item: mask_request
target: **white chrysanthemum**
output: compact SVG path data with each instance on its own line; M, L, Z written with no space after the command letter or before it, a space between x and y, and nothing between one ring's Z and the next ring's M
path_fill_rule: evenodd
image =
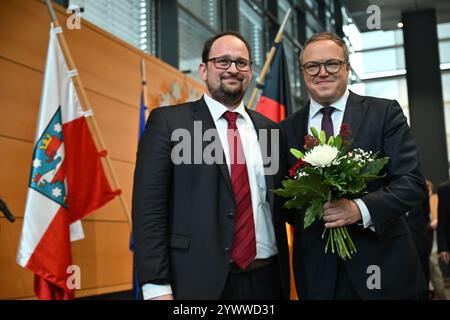
M336 158L339 153L339 151L336 147L328 145L320 145L315 147L311 150L306 153L303 159L305 161L311 165L315 167L329 167Z

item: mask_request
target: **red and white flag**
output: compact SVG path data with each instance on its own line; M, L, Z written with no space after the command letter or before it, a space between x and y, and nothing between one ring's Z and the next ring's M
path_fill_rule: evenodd
M101 159L106 153L97 151L86 121L86 116L81 107L72 79L76 71L68 70L57 36L62 28L51 28L40 107L37 125L24 219L17 257L18 264L29 269L35 273L35 294L40 299L70 299L74 297L74 287L68 283L72 263L70 242L84 237L81 227L80 219L109 201L121 192L111 189L102 167Z

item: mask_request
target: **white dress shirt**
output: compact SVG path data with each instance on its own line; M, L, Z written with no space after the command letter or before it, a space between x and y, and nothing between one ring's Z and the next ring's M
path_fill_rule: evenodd
M333 123L333 127L334 135L338 135L342 124L347 101L349 94L348 88L343 95L336 101L330 105L335 108L334 112L330 115ZM313 99L311 98L308 124L308 128L315 127L319 133L320 132L323 115L320 111L324 106L323 106ZM374 225L369 212L368 208L362 200L358 198L354 200L358 207L361 213L363 222L362 224L364 228L370 227L371 231L375 231ZM312 134L310 131L308 134Z
M231 112L239 113L236 123L242 143L245 156L250 187L254 222L255 227L256 249L256 255L255 259L262 259L270 257L277 254L277 250L270 208L267 198L267 190L264 172L262 155L256 130L251 119L242 102L239 106ZM227 135L228 121L222 116L229 109L219 102L205 94L204 99L218 131L219 136L224 152L229 172L231 177L231 171L228 139ZM164 285L146 284L142 286L144 299L148 299L167 294L172 294L171 285Z

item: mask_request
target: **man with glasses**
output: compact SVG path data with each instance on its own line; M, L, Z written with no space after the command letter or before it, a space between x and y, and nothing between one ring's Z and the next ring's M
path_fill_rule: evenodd
M410 233L405 220L405 213L419 204L426 197L426 188L419 161L417 147L410 128L400 106L397 101L358 95L348 90L347 86L350 69L348 49L344 41L333 33L318 33L307 40L300 57L301 68L310 96L308 104L280 124L286 140L286 147L304 150L304 135L311 134L310 127L325 131L327 136L339 134L342 123L348 124L351 131L351 147L379 153L390 158L384 178L369 183L367 189L368 193L357 199L343 199L325 204L323 220L315 222L305 230L303 226L304 210L297 210L290 222L294 225L294 274L299 297L305 299L415 299L426 288L423 275ZM325 242L322 238L324 228L333 228L345 225L358 251L351 259L344 261L330 250L325 255ZM297 161L292 155L288 155L288 167L292 167Z
M200 100L172 107L162 107L153 110L148 119L145 131L139 144L134 181L133 202L133 228L137 272L145 299L283 299L289 298L289 267L287 242L284 223L280 212L281 204L269 190L279 186L284 169L275 170L279 163L286 163L285 159L279 159L280 153L275 151L270 160L276 163L271 173L265 170L263 156L281 141L278 125L254 111L245 108L242 100L252 78L251 52L248 43L238 32L225 32L205 41L199 73L207 88L206 92ZM214 161L205 158L214 142L216 148ZM267 143L262 143L263 134Z

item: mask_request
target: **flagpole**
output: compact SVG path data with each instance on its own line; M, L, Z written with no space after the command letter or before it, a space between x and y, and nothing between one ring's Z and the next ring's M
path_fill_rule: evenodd
M280 43L282 39L285 27L290 16L292 12L292 8L289 8L278 31L274 41L274 45L271 48L269 52L266 60L261 71L260 75L257 80L257 85L254 89L251 96L247 106L249 109L253 109L253 105L260 88L264 84L264 80L271 63L275 55L277 49L276 45Z
M147 119L148 115L148 107L147 88L146 72L145 67L145 59L141 59L141 64L140 62L141 70L141 77L142 81L141 83L142 85L144 104L147 108L145 111L145 119Z
M93 115L86 117L88 123L94 136L96 139L97 149L106 150L105 144L97 123ZM63 53L68 65L69 70L76 70L76 67L70 51L65 40L64 34L61 32L57 34ZM81 106L83 109L91 106L82 83L79 75L78 74L73 77L74 84L80 97L81 102ZM112 165L111 160L107 153L105 156L105 161L113 181L114 189L121 189L115 172ZM45 0L51 20L55 27L61 27L57 18L50 0ZM120 193L118 196L130 227L132 223L130 211L124 199L123 193Z

